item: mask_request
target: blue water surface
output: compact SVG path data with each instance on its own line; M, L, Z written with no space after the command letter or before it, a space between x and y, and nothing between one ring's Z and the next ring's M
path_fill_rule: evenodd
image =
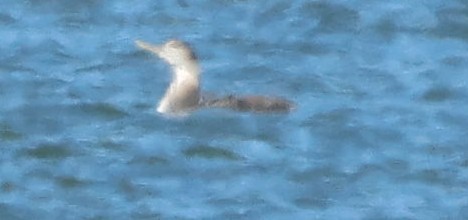
M3 0L0 17L0 219L468 219L468 6L467 0L382 1L356 0L278 0L264 1L242 0L113 1ZM213 94L261 94L289 98L297 104L297 109L289 114L264 115L218 110L200 110L185 118L167 118L154 111L170 80L169 67L155 57L135 47L134 40L138 39L160 44L172 38L183 39L195 49L203 69L203 90Z

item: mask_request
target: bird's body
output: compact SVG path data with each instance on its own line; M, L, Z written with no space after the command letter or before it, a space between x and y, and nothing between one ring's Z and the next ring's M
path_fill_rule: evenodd
M201 107L224 108L240 111L247 111L268 113L269 112L288 112L294 108L294 104L288 100L263 96L246 96L242 97L230 96L220 98L206 99L202 99L200 88L200 69L197 58L190 47L184 42L177 40L171 40L161 45L155 45L137 40L136 45L140 48L149 51L153 53L165 61L172 67L173 78L164 96L159 103L157 109L159 113L170 115L186 115L192 111Z

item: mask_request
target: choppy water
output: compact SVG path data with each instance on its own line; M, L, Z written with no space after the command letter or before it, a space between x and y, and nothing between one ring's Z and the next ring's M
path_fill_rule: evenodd
M0 9L0 172L0 219L320 219L468 219L468 90L468 2L463 0L431 1L287 1L208 0L202 1L64 1L4 0ZM170 78L168 67L154 57L135 48L133 41L137 39L158 43L174 37L188 41L198 53L204 70L203 87L208 91L223 94L267 94L287 97L298 103L298 110L288 115L256 115L222 111L200 111L185 119L167 119L154 112L155 102L161 97Z

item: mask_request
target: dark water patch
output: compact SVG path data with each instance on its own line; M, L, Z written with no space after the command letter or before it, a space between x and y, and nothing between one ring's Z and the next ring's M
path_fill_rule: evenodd
M234 160L238 160L242 158L239 155L232 151L220 148L207 146L194 146L196 147L191 147L183 151L183 153L186 157L191 158L198 157L208 159L217 159Z
M16 19L14 18L10 15L4 13L0 13L0 24L3 25L8 25L12 24L16 22Z
M120 51L115 51L114 50L113 55L117 55L118 60L122 63L129 66L130 68L134 68L135 66L140 67L144 65L146 66L147 65L152 69L151 65L155 65L155 59L153 55L147 53L146 51L136 49L128 51L124 50ZM135 40L139 39L140 38L135 38Z
M18 140L22 138L23 136L21 134L14 131L8 130L0 130L0 139L6 141Z
M75 89L78 91L74 91L75 88L72 88L66 92L66 96L71 100L80 100L82 95L80 93L82 92L77 90L82 88Z
M78 106L80 110L89 115L94 116L108 120L114 120L123 118L127 116L129 114L124 111L113 105L106 103L86 103Z
M215 4L216 2L222 4L222 6L229 6L227 5L232 4L232 6L236 5L237 4L245 4L249 2L251 2L251 0L219 0L217 1L208 1L212 4Z
M6 124L0 123L0 140L9 141L19 140L23 138L23 134L14 130L9 126Z
M53 51L53 55L55 60L57 64L63 64L67 62L72 62L76 60L76 57L71 53L65 49L63 48L56 50Z
M378 124L374 125L364 125L360 128L362 133L364 133L363 137L366 141L366 143L370 144L376 147L378 146L383 147L389 147L393 144L403 143L401 142L404 141L405 134L402 132L397 128L390 126L386 126L381 124ZM384 144L376 144L378 143L386 143Z
M38 73L35 69L25 66L14 59L9 59L11 60L2 61L2 63L0 63L0 77L1 75L5 76L8 74L16 73L33 74L38 74Z
M273 145L272 147L279 149L284 148L284 143L281 143L281 137L282 129L267 129L263 130L258 130L254 136L252 137L257 141L261 141L259 142L267 143Z
M183 122L183 127L177 124L177 129L180 132L191 132L193 136L202 140L224 139L228 138L240 140L253 139L258 140L262 140L270 144L276 145L279 143L284 131L282 124L283 122L287 121L288 115L286 114L265 114L245 113L227 110L206 110L198 115Z
M358 12L354 10L341 5L335 4L328 1L318 1L316 2L308 2L304 4L301 8L301 14L308 18L318 19L319 22L318 31L329 32L355 31L358 29L359 17Z
M39 145L34 148L25 150L24 154L31 157L39 159L62 159L70 156L74 154L73 153L66 144L61 144L49 143L45 143Z
M349 177L343 173L338 171L335 167L329 166L322 166L298 172L292 172L290 176L289 175L289 179L296 183L301 184L307 185L311 183L324 183L326 182L331 184L331 180L334 179L338 183L342 181L347 178Z
M70 13L72 14L67 14L62 17L59 21L58 24L65 28L72 30L73 29L83 30L91 28L90 24L95 24L95 22L93 22L93 17L89 14L88 13L84 14L74 13Z
M25 55L38 56L40 59L39 55L48 54L49 54L53 51L63 51L64 47L61 43L56 40L49 38L45 39L43 39L27 44L19 45L18 55L20 55L24 57Z
M288 10L291 6L291 2L285 1L279 1L271 5L267 5L259 10L263 10L257 14L256 15L254 19L254 24L257 26L264 26L270 24L273 19L271 18L278 16L284 16L285 11Z
M297 93L301 92L302 93L306 92L308 93L317 94L317 96L328 93L330 93L334 90L327 84L326 80L322 76L311 73L307 73L309 74L300 75L293 77L291 77L289 81L287 86L289 90L293 93Z
M233 212L227 213L228 219L260 219L261 216L265 216L262 214L268 213L273 216L278 213L285 210L281 207L275 206L269 202L266 196L264 197L261 193L253 192L246 196L241 196L238 200L243 204L244 210L241 212L237 211L237 213ZM271 217L266 219L272 219Z
M317 138L331 147L339 147L340 149L345 146L352 146L361 148L378 148L399 143L404 138L404 134L396 128L378 123L374 124L367 123L361 118L363 113L359 110L347 108L343 108L315 114L302 123L301 126L307 127L313 135L317 135Z
M60 186L63 188L73 188L82 187L89 184L89 182L87 181L82 180L73 176L63 176L59 177L55 177L55 182Z
M28 6L28 11L35 13L31 16L41 16L43 13L48 15L53 14L57 19L54 20L54 27L58 26L64 28L69 31L74 29L85 30L94 25L99 24L102 20L108 16L107 11L103 10L102 2L90 1L86 0L78 2L53 1L46 3L35 1L28 0L26 5Z
M467 115L463 113L464 109L459 111L461 112L445 111L441 111L437 113L436 118L446 125L450 128L454 128L459 130L457 131L462 131L463 133L467 133L468 131L466 130L468 127L468 117Z
M323 55L328 53L331 52L331 49L326 45L322 43L312 42L314 41L307 41L309 42L304 42L296 43L292 46L291 47L294 51L299 52L305 55Z
M163 157L152 155L146 155L142 156L134 157L130 162L129 160L129 164L140 164L153 166L156 165L168 164L170 161L167 159Z
M430 145L429 145L424 148L424 152L434 158L440 158L447 161L448 164L452 159L453 158L457 158L460 153L459 149L463 149L464 146L457 145L443 144L432 144Z
M240 50L244 50L243 52L246 54L256 54L254 55L260 54L264 57L262 58L267 58L268 56L275 55L278 51L278 45L259 39L251 39L247 40L244 39L238 43L237 45L245 45L242 47L238 49Z
M323 198L319 198L313 197L311 198L305 197L301 198L299 198L294 200L294 204L299 207L301 208L310 209L323 209L329 207L331 204L330 199Z
M319 113L309 118L302 123L301 126L312 127L343 127L350 124L353 120L357 117L358 111L357 109L349 108L342 108L340 109L330 110L330 111Z
M132 124L134 126L148 132L157 132L161 130L161 126L171 123L166 123L166 121L172 122L171 121L159 115L154 111L148 110L150 111L142 113L142 111L138 111L133 118L134 120ZM167 129L166 127L164 130Z
M78 67L80 68L75 69L75 73L79 74L82 73L87 73L94 72L105 73L117 68L118 67L113 64L104 63L100 64L96 64L83 67Z
M214 205L217 212L216 216L211 214L209 218L218 219L284 219L279 216L285 216L290 217L290 210L289 210L283 206L274 204L274 202L269 201L269 197L265 198L260 198L261 195L252 195L258 193L253 193L249 192L250 196L237 196L233 198L217 198L211 199L207 202Z
M15 207L7 203L0 202L0 215L1 219L10 220L24 219L28 219L31 218L31 214L26 214L29 213L30 213L31 210L24 210L17 207Z
M438 19L438 23L436 27L431 31L435 36L445 38L455 38L463 40L468 42L468 24L467 26L468 18L468 8L464 8L448 9L443 9L436 12Z
M126 200L130 202L137 202L141 200L141 198L149 198L160 197L162 193L157 189L150 185L146 184L139 184L132 181L132 179L128 178L122 178L124 179L117 180L117 189L120 195L123 195Z
M433 185L448 186L452 186L456 185L456 181L457 179L458 173L456 170L452 169L423 169L425 170L413 171L412 173L407 175L403 177L403 179L408 180L412 180L422 182L425 184Z
M126 56L128 58L134 59L136 63L137 62L138 62L139 66L146 65L144 66L154 65L156 60L154 56L154 55L148 53L147 51L139 50L135 50L125 55L122 54L122 56Z
M240 45L241 45L244 43L245 39L241 37L230 35L223 35L211 40L213 40L213 42L211 43L225 45L225 49L227 45L228 46L234 47Z
M64 125L70 121L66 112L68 109L61 105L45 105L39 104L40 100L34 96L32 100L37 103L29 103L21 106L8 114L15 119L8 122L10 123L18 125L19 132L26 134L38 134L54 136L55 135L63 132L66 128Z
M397 25L395 23L391 18L385 18L380 20L379 21L374 27L373 27L378 35L380 35L385 41L389 42L393 40L398 32L401 31L401 28Z
M0 192L4 193L8 193L14 191L17 187L13 182L5 181L3 181L0 185Z
M126 144L116 141L108 139L102 139L98 141L98 146L99 146L105 149L116 151L121 151L125 149Z
M400 159L389 159L384 163L385 165L385 169L394 174L397 174L397 176L402 175L410 170L410 165L408 161Z
M296 184L298 190L302 189L306 190L293 200L293 203L298 207L305 209L319 210L330 207L334 204L333 198L334 194L347 188L351 185L353 180L351 176L339 170L335 167L330 165L325 165L298 172L292 172L287 179L289 179Z
M69 61L73 59L73 58L66 49L64 45L61 43L55 40L45 40L44 42L40 42L42 43L36 46L38 47L32 49L32 50L37 51L49 51L49 53L40 58L44 65L45 64L54 65L63 65L64 63Z
M92 0L85 0L77 2L69 2L57 0L53 0L49 2L44 2L32 0L26 0L27 4L25 4L33 10L40 12L51 12L55 11L65 13L78 13L83 12L84 15L86 11L93 11L93 9L98 9L102 4L101 2L97 2Z
M221 111L211 110L202 110L196 113L200 115L194 115L182 121L168 121L166 126L171 130L180 133L190 133L192 137L210 137L214 139L218 137L226 137L226 134L239 135L245 136L250 133L245 129L240 113L234 113L227 111L219 110Z
M373 207L372 209L364 213L362 213L366 215L362 218L358 218L364 220L413 220L418 218L411 218L404 216L405 217L391 216L385 212L387 211L383 208Z
M438 82L442 82L443 80L444 74L439 74L441 73L433 69L428 70L422 71L418 73L418 77L422 80L429 81L429 82L433 82L437 83Z
M208 199L207 202L212 205L224 207L228 206L229 207L233 207L241 205L240 201L236 199L232 198L223 198L213 197Z
M406 88L404 84L399 81L395 75L387 72L376 69L368 68L361 68L354 73L351 80L357 84L361 84L361 87L356 89L358 90L354 92L358 94L355 95L356 98L363 98L363 99L371 97L371 96L380 99L384 96L391 97L399 97L406 92ZM347 85L352 87L352 85ZM355 88L351 90L356 90Z
M110 219L110 217L106 215L102 214L96 214L98 215L94 215L90 217L85 218L83 219L90 220L106 220ZM120 217L122 217L121 215Z
M462 167L467 168L468 168L468 159L464 159L466 160L463 160L460 164Z
M278 71L274 69L268 67L264 65L258 64L256 65L247 65L244 67L240 69L239 73L241 73L243 77L244 76L246 77L242 79L246 81L258 80L263 81L265 80L265 76L267 76L270 74L278 73Z
M129 179L122 179L118 181L118 187L120 191L128 195L134 195L138 190L136 185Z
M178 5L183 8L186 8L190 6L187 2L186 0L177 0Z
M146 219L150 220L157 219L167 219L161 213L148 211L138 211L138 210L131 214L131 219ZM175 219L177 219L178 218L173 218ZM184 218L179 218L182 219ZM172 218L174 217L170 217Z
M291 2L287 1L277 1L279 2L274 2L271 6L267 7L266 8L261 14L260 12L260 16L268 18L278 16L284 15L284 12L291 8ZM270 21L272 20L271 18Z
M144 102L135 102L132 104L132 108L134 108L136 110L141 111L145 111L156 107L155 106L153 103L151 104Z
M364 89L366 88L359 86L357 86L356 83L355 83L347 81L336 84L334 89L333 90L334 94L346 97L357 100L361 100L365 99L369 96L369 92Z
M48 38L49 39L41 39L30 42L26 42L21 44L16 43L11 46L15 49L14 53L10 53L12 56L4 60L4 65L3 69L10 70L26 70L29 72L44 74L45 73L40 73L41 67L46 67L47 72L55 72L56 65L62 65L66 62L63 59L67 57L62 54L67 54L67 52L62 44L56 40ZM51 66L55 66L52 69Z
M442 59L441 62L443 64L449 66L455 67L459 67L464 66L468 64L468 58L463 56L453 55L454 56L449 56Z
M375 164L362 164L356 172L354 172L350 179L351 180L358 181L367 177L377 176L379 174L383 174L388 175L387 171L382 166Z
M148 17L145 20L145 24L149 25L153 25L162 26L160 25L168 26L176 28L179 27L190 27L194 26L199 22L198 18L194 17L187 17L175 16L168 14L163 11L159 12L161 13L156 13L152 14ZM118 20L121 24L125 24L127 20L123 19Z
M395 39L398 34L423 34L429 31L427 27L415 25L406 21L399 21L394 19L393 16L400 16L396 13L392 13L391 15L384 15L376 24L372 26L373 30L380 36L382 40L386 42L390 42Z
M453 99L457 97L457 93L452 89L444 86L436 86L426 90L422 95L421 98L423 101L432 102L441 102Z

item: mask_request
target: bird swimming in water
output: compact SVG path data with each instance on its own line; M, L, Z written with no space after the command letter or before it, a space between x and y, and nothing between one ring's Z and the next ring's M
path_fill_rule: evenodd
M156 55L170 65L172 70L172 80L157 108L157 112L168 115L175 116L184 116L197 109L202 107L211 108L223 108L246 112L269 113L287 113L294 109L295 105L290 101L281 98L262 96L235 96L231 95L219 98L211 98L203 97L200 90L200 67L196 56L188 44L181 41L172 39L160 45L155 45L138 40L134 42L139 48L149 51Z

